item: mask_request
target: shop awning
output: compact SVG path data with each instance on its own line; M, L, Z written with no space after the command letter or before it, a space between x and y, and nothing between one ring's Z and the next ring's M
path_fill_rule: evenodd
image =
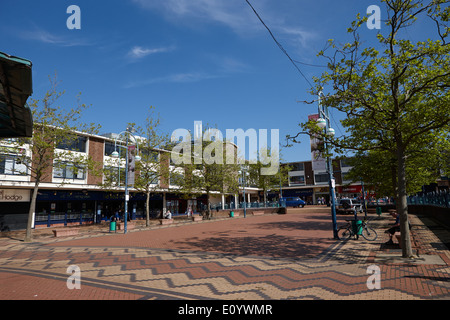
M32 65L31 61L13 56L0 52L0 138L27 137L32 137L33 121L31 111L26 103L29 97L32 93Z

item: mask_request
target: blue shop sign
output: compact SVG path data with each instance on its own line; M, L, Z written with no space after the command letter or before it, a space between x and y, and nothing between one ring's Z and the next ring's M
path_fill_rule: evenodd
M37 197L37 201L125 201L124 192L112 192L90 191L85 192L81 191L62 191L40 190ZM146 195L142 193L130 193L130 200L135 201L143 201L146 199ZM162 194L151 194L150 200L162 200Z
M307 188L309 189L284 189L282 190L283 194L283 197L296 197L296 196L300 197L313 196L313 189L311 188Z

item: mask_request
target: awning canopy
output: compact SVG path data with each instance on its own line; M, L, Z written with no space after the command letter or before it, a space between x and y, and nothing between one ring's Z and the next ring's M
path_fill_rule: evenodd
M0 52L0 138L27 137L32 137L33 121L31 111L26 103L29 97L32 93L32 65L31 61L16 57L11 56L4 53Z

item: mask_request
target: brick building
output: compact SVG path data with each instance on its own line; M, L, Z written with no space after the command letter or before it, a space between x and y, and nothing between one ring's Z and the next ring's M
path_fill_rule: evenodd
M100 175L96 175L84 168L68 163L61 165L64 161L60 158L53 160L53 166L49 168L49 172L40 184L37 199L35 217L35 227L48 226L62 222L81 223L88 223L97 222L103 219L107 219L120 210L124 212L125 197L123 180L120 188L113 190L106 190L98 185L105 179ZM15 138L0 140L0 231L26 228L34 182L28 168L20 162L18 154L25 152L31 158L31 150L27 146L18 148L15 144ZM69 144L57 146L57 150L68 150L81 157L89 155L96 163L101 163L104 167L114 163L112 154L116 149L115 144L118 134L96 135L77 133L77 139ZM189 205L197 212L206 204L206 197L202 196L194 199L184 199L174 192L170 181L160 181L151 197L150 202L151 213L154 217L166 208L170 209L172 213L184 213ZM130 196L128 204L129 215L134 219L145 216L145 205L146 195L129 187ZM158 150L158 157L165 165L169 166L168 151ZM124 163L110 169L116 172L119 180L124 171ZM219 194L212 198L214 203L223 202L234 197L228 197Z

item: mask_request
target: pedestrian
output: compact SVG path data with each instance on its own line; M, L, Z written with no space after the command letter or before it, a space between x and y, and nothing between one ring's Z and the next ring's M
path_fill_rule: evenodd
M394 244L393 239L393 237L396 232L400 232L400 215L395 211L391 211L391 214L394 219L395 217L395 222L393 226L384 232L388 233L390 239L384 244L389 245L390 245Z

